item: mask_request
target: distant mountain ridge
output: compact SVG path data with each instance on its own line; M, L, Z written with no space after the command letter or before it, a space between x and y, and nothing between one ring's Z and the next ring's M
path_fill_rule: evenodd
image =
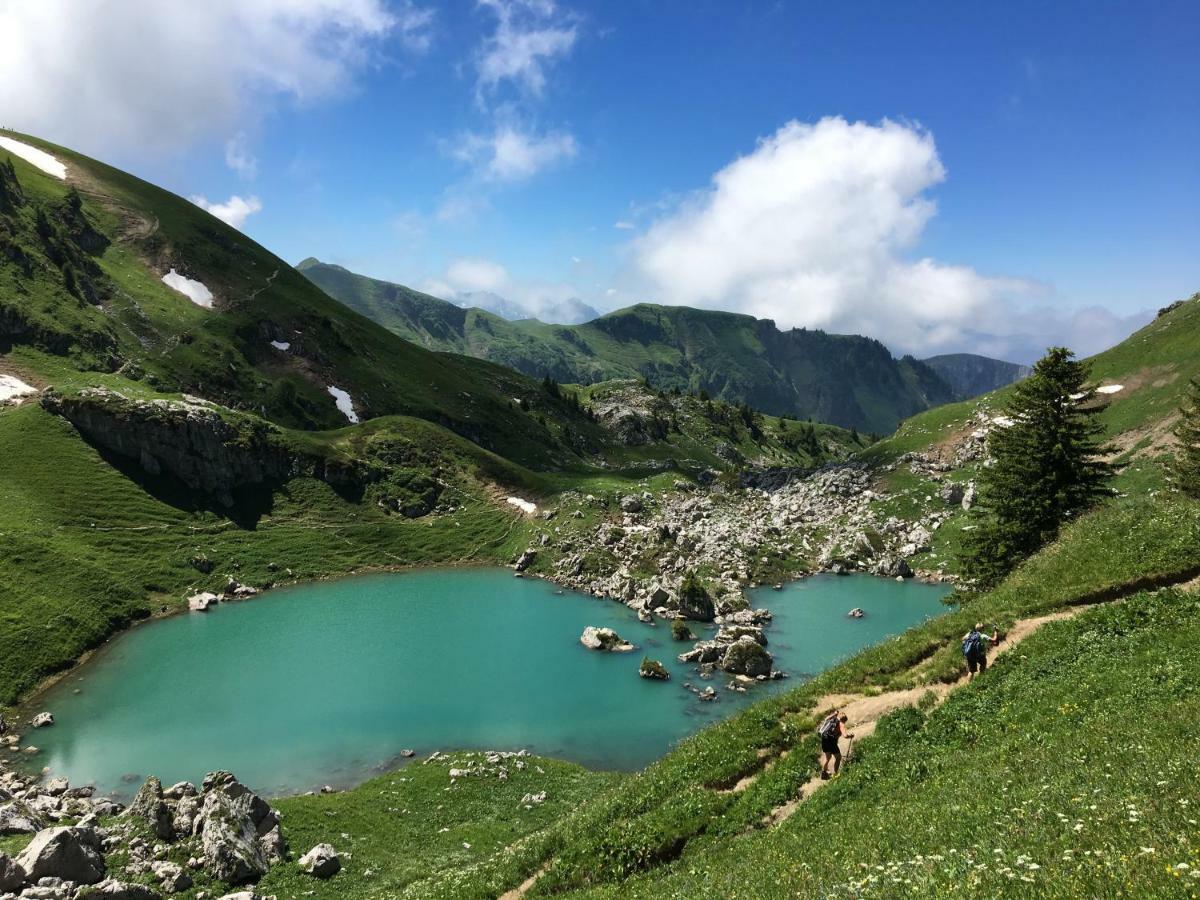
M973 354L960 353L935 356L924 360L925 364L935 370L953 389L957 401L987 393L1028 377L1032 372L1032 367Z
M297 266L309 279L337 299L406 338L431 349L462 353L494 361L533 376L547 375L561 382L591 383L614 378L645 377L658 388L707 392L711 397L747 404L764 411L885 433L911 414L960 398L963 379L958 387L934 368L908 355L897 360L881 342L870 338L803 329L779 330L774 322L740 314L642 303L577 325L553 325L534 320L510 321L481 309L467 309L404 286L355 274L341 267L309 259ZM985 365L995 379L1003 369Z

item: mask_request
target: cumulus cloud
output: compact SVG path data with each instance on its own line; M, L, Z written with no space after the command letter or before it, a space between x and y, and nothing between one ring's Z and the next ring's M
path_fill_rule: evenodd
M490 135L466 134L448 149L453 157L472 166L476 173L485 180L499 182L513 182L527 179L553 164L573 157L579 152L575 139L569 134L556 132L540 135L524 131L512 125L501 125Z
M1029 345L1020 335L1045 316L1029 306L1047 291L1023 279L986 276L967 266L914 257L912 253L937 206L927 193L946 177L932 134L918 126L885 120L875 125L827 117L814 124L791 122L715 174L710 185L659 217L632 245L634 265L642 280L660 302L735 310L774 320L782 327L804 326L875 335L902 352L931 353L965 349L967 342L982 343L986 334L991 348L1004 355Z
M511 82L534 96L540 95L546 86L546 69L555 60L566 56L574 46L577 36L576 27L563 18L552 0L479 0L479 6L491 11L497 17L496 29L484 42L477 55L477 89L480 99L506 82Z
M465 306L481 307L508 319L537 318L546 322L572 324L589 320L599 315L594 308L579 298L577 289L571 284L516 278L501 264L485 258L470 257L453 260L440 276L426 279L419 286L420 290Z
M202 195L194 195L188 199L195 204L229 225L240 230L248 217L262 210L262 204L257 196L251 196L244 198L238 195L233 195L226 201L222 203L209 201Z
M451 263L446 270L445 277L456 293L478 291L498 291L503 289L509 284L510 278L508 271L503 265L486 259L476 258L461 258Z
M342 92L388 36L397 35L409 47L419 47L432 17L410 3L391 8L381 0L141 0L107 4L90 0L40 0L4 3L0 39L0 105L6 124L63 142L95 150L119 146L157 150L183 148L194 141L236 133L239 125L280 99L306 102Z

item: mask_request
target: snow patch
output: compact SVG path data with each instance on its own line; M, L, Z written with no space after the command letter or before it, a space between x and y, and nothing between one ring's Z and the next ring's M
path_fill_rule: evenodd
M8 137L0 136L0 147L23 159L44 172L60 179L66 179L66 166L49 153Z
M171 268L168 274L162 276L162 282L174 290L185 295L197 305L211 309L213 304L213 296L207 287L202 283L177 273L176 268Z
M518 508L527 515L534 515L537 511L537 505L530 501L514 496L511 496L506 499L506 503Z
M1106 385L1097 388L1097 393L1104 394L1114 394L1124 390L1124 385L1118 384L1114 384L1112 385Z
M19 403L27 396L37 393L37 389L14 377L9 375L0 374L0 404L5 404L11 402Z
M345 415L349 422L356 424L360 421L358 416L355 410L350 395L345 391L332 385L327 387L328 393L334 397L337 409Z
M271 340L270 345L276 349L282 351L287 351L290 349L291 343L277 340Z

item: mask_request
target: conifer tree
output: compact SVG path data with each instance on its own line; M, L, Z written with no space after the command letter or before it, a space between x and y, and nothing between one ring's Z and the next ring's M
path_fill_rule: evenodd
M978 590L992 587L1020 562L1056 536L1060 525L1087 510L1097 499L1110 493L1106 485L1114 470L1100 458L1105 451L1099 442L1102 427L1095 417L1102 407L1095 402L1096 391L1086 385L1090 370L1065 348L1052 348L1036 365L1032 375L1018 384L989 437L989 451L994 461L981 471L973 531L968 532L964 558L964 576Z
M1188 393L1180 410L1182 416L1173 431L1179 442L1177 454L1172 466L1171 479L1175 487L1182 492L1194 498L1200 499L1200 377L1191 379Z

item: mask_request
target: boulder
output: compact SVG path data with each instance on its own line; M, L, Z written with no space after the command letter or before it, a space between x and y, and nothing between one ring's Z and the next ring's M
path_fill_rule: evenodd
M745 675L749 677L768 676L771 670L773 659L772 655L767 651L749 635L744 635L727 648L719 664L720 668L727 673Z
M261 836L260 844L270 865L286 859L288 855L288 846L279 825L275 824L271 829Z
M949 506L960 505L965 495L965 488L961 483L953 482L946 482L942 487L939 493L939 497L943 503Z
M26 874L23 868L14 860L6 854L0 852L0 893L15 893L19 891L26 878Z
M593 650L616 652L630 651L634 649L633 645L621 638L614 630L607 628L598 628L594 626L589 626L584 629L579 641L587 648Z
M961 508L965 511L970 510L975 504L977 497L977 491L975 482L971 481L967 486L961 501Z
M61 796L69 790L69 781L65 778L59 777L48 780L43 789L45 793L56 797Z
M623 512L634 514L641 512L644 507L643 499L635 495L626 495L620 499L620 507Z
M100 881L105 875L105 865L101 850L101 840L95 829L87 827L57 827L41 830L20 854L16 861L26 874L27 879L34 882L45 877L56 877L82 884L93 884Z
M178 893L190 889L194 883L191 876L180 864L169 861L154 861L150 866L152 872L159 881L164 891L168 894Z
M743 637L749 637L761 645L766 646L767 640L764 630L761 626L753 625L725 624L720 627L715 637L716 642L731 644Z
M537 556L537 550L533 548L527 548L514 563L514 569L518 572L524 572L530 566Z
M231 885L236 885L257 880L267 873L269 866L263 849L259 843L257 829L251 814L250 792L232 798L221 790L214 790L206 794L203 805L196 821L196 827L201 831L205 866L214 877Z
M54 718L51 712L45 711L34 716L31 722L32 728L38 728L50 726L54 724Z
M25 834L36 833L45 827L45 822L31 809L23 802L14 800L0 805L0 835Z
M332 845L325 843L319 843L300 858L299 865L302 870L316 877L324 879L331 877L339 871L341 867L339 855Z
M161 900L161 894L144 885L131 882L123 882L109 878L78 894L79 900L88 900L88 898L104 898L104 900Z
M188 597L188 602L189 610L194 611L206 611L213 605L219 603L220 599L218 595L208 591L195 594Z

